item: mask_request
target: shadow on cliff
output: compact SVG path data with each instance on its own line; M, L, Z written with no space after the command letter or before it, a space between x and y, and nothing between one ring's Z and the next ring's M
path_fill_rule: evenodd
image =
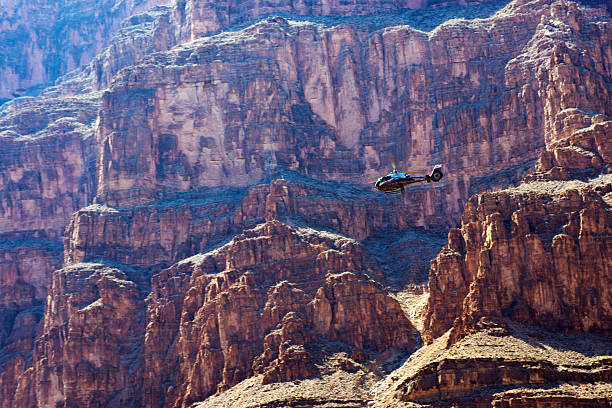
M504 7L511 0L504 0L478 5L460 6L454 5L429 8L405 9L398 13L388 14L337 16L324 16L302 15L286 13L276 13L263 16L241 24L233 25L229 28L209 34L213 35L223 32L231 32L238 31L268 19L280 18L294 22L308 22L330 27L346 24L353 25L369 32L376 31L387 27L407 25L421 31L428 32L450 20L457 19L465 19L469 20L481 18L488 18Z
M569 352L576 353L584 357L609 356L612 346L612 342L604 338L589 333L573 334L553 333L537 326L525 325L514 321L508 320L508 324L511 329L511 336L543 352L554 350L564 352Z

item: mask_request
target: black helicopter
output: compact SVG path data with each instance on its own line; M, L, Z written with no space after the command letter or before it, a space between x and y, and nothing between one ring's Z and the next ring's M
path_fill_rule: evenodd
M398 172L396 168L395 160L393 155L391 155L391 162L394 170L385 176L379 178L375 183L375 187L379 190L387 194L405 194L405 185L421 182L439 182L443 176L441 169L443 165L439 164L435 165L431 173L423 175L423 173L405 172Z

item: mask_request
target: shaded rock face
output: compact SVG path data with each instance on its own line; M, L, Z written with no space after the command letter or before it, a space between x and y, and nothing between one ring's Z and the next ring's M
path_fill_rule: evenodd
M415 191L412 195L420 204L401 201L394 207L387 206L385 200L357 186L348 186L337 183L321 183L315 180L302 178L302 180L281 179L247 189L214 189L176 195L172 198L147 205L125 208L92 205L76 212L66 230L65 247L65 262L70 263L100 258L147 267L157 264L169 264L218 244L228 237L265 220L293 220L316 228L332 230L355 239L364 240L385 233L405 231L410 228L433 226L432 231L440 231L442 226L452 225L452 219L446 215L440 197L444 196L444 188ZM336 199L340 194L342 201Z
M3 45L0 55L0 100L37 92L36 88L41 89L61 75L87 64L108 45L113 34L119 27L122 20L134 14L144 11L153 6L170 2L162 0L105 1L101 3L92 1L43 1L31 2L17 0L0 3L0 41Z
M328 341L341 342L346 347L376 353L392 348L409 349L414 348L417 332L404 315L398 303L387 295L383 287L376 281L382 277L382 273L361 246L352 240L311 230L297 230L277 221L270 221L235 237L230 243L212 252L184 260L154 276L152 291L147 300L148 320L145 344L145 389L150 391L145 402L150 406L186 406L216 392L221 391L254 374L263 373L263 382L286 381L310 376L319 372L314 362L322 357L311 354L310 349Z
M30 391L34 389L34 384L23 385L31 378L31 372L26 372L32 364L32 353L37 326L43 314L43 306L50 281L48 272L61 267L61 245L47 242L21 241L12 246L0 245L0 357L0 406L5 407L18 406L14 399L17 388L21 386ZM32 407L33 393L29 393L27 397L22 396L20 401Z

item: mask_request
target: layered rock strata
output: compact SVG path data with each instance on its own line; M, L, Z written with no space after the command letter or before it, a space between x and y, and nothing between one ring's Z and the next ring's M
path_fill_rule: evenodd
M34 337L51 280L51 272L62 265L62 237L65 226L73 212L91 200L95 192L93 188L95 147L87 142L92 140L93 126L98 106L94 98L73 98L41 100L31 98L22 100L0 117L0 139L2 143L0 150L0 300L1 329L0 334L1 371L3 391L0 406L15 406L14 397L16 388L32 391L35 386L26 372L32 364L32 354ZM36 397L31 393L20 401L31 407Z
M470 6L492 2L485 0L432 2L423 0L381 1L363 0L352 2L297 2L284 0L245 2L226 1L222 2L172 2L168 0L123 1L107 1L95 4L90 1L37 2L35 7L30 3L15 1L0 5L0 41L6 45L0 55L0 103L22 95L35 95L58 79L64 86L61 92L89 89L101 90L107 88L119 70L136 62L149 53L167 50L176 45L235 26L245 25L269 15L322 16L384 16L390 18L407 9L421 8L426 9L459 5L464 6L454 11L460 13ZM473 15L475 11L467 11L467 15Z
M589 27L587 16L573 3L559 3L552 6L551 15L567 19L531 43L529 54L552 41L549 54L541 54L538 80L547 95L545 107L546 150L540 154L534 169L518 188L477 195L468 200L460 229L450 230L448 244L433 262L430 277L430 295L424 337L430 341L454 326L452 341L489 320L505 316L524 322L532 322L552 329L568 331L589 331L607 336L611 332L610 275L610 188L612 122L610 118L610 75L612 67L606 59L604 64L594 63L600 52L608 53L608 46L598 47L588 54L577 51L586 48L585 38L574 34L582 27ZM611 24L602 24L595 32L607 37L612 31Z
M322 358L320 354L323 344L330 342L331 348L354 350L364 359L391 348L409 350L414 347L417 332L404 315L398 303L387 295L383 287L375 281L382 277L382 273L361 246L352 240L312 230L297 230L277 221L271 221L238 235L228 244L212 252L182 261L154 277L152 292L148 299L148 321L145 348L146 373L145 387L150 393L146 403L152 406L186 406L218 391L222 391L255 374L263 374L263 383L292 380L316 374Z
M211 15L199 12L213 3L180 2L185 14L160 8L125 25L122 43L101 56L95 69L73 75L42 99L12 101L1 113L3 144L0 201L2 239L25 243L2 250L4 260L31 253L38 268L55 268L62 231L74 211L65 239L65 268L55 272L33 360L28 353L40 313L40 292L24 301L15 296L19 309L3 309L2 345L11 358L2 362L2 404L21 406L144 405L185 406L253 377L267 385L323 373L330 354L341 355L338 370L366 370L370 358L395 347L411 350L417 334L379 283L381 270L352 239L281 225L309 225L360 240L401 233L408 227L434 228L455 223L471 193L513 183L538 159L529 183L514 190L478 195L469 202L461 229L451 230L448 247L434 261L425 336L429 341L452 327L448 345L481 330L502 337L516 330L505 318L541 323L553 330L609 332L610 201L610 17L605 12L566 1L513 1L499 14L487 20L450 22L427 34L403 25L372 32L358 24L314 23L274 17L243 29L201 38ZM397 389L400 401L425 401L438 395L450 398L517 379L498 404L544 404L543 393L517 398L518 386L544 380L609 381L603 362L587 361L587 374L572 365L566 378L558 373L566 366L522 360L492 378L491 360L467 359L428 367ZM401 167L426 170L434 161L443 161L447 178L433 188L411 188L408 200L383 203L354 185L388 170L392 152ZM44 285L40 269L24 272L9 270L10 290L23 288L26 297ZM308 181L278 181L251 187L287 168L309 175ZM88 86L93 71L99 88L114 83L104 96L64 97ZM193 40L114 73L150 51L167 49L178 38ZM338 401L363 406L364 394L339 393ZM145 304L147 274L177 262L152 279L154 289ZM552 396L570 404L572 390L550 387ZM245 229L267 221L213 252L209 249ZM303 394L301 402L325 403L325 397ZM124 263L82 264L100 258ZM598 403L598 384L586 403ZM237 188L219 198L220 186ZM141 28L156 34L136 38ZM601 263L596 271L587 260Z
M66 230L65 249L65 262L70 263L100 258L147 267L156 263L168 265L190 255L206 250L232 235L266 220L281 220L334 231L358 240L379 240L382 234L399 233L412 228L415 240L421 239L419 233L430 225L433 238L446 226L452 225L452 219L446 215L443 207L444 187L414 190L410 195L419 202L397 201L395 207L388 207L385 200L369 191L356 186L313 180L288 174L287 179L279 179L247 189L213 189L169 196L165 199L150 204L126 208L92 205L76 212ZM407 250L398 249L399 254ZM337 200L339 194L343 201Z
M528 43L541 17L518 7L514 14L503 14L496 18L496 31L489 31L487 24L460 23L446 25L428 35L405 26L369 34L351 25L329 27L308 23L296 23L283 19L269 19L243 30L200 39L144 60L141 64L121 72L104 98L100 124L101 172L98 200L111 205L130 205L154 200L159 191L173 192L208 186L249 184L248 180L265 178L273 168L290 168L319 178L347 179L360 182L390 167L389 154L394 153L401 167L427 170L433 160L443 161L454 178L447 181L451 193L444 199L450 212L458 217L464 200L483 184L511 182L537 155L538 146L542 146L543 122L539 116L530 116L522 97L535 98L530 87L517 95L514 83L523 79L503 68ZM500 100L509 108L500 117L497 107ZM455 44L470 42L475 48L466 51ZM492 146L507 146L493 153ZM508 82L508 87L491 86ZM171 64L172 70L159 68Z
M461 228L451 230L448 243L432 264L430 275L430 296L424 336L430 341L454 326L457 337L491 319L508 317L521 322L537 324L554 330L571 331L588 331L608 336L612 333L612 316L610 268L612 264L612 248L610 238L612 231L612 216L610 197L612 190L612 176L604 175L589 183L579 182L533 182L513 189L474 196L467 204Z
M0 116L0 138L2 145L0 152L0 236L2 240L35 239L61 241L63 230L73 212L90 202L95 194L95 158L97 150L93 140L94 127L99 106L97 94L80 97L37 99L31 98L23 99L4 110Z
M169 3L169 0L121 1L112 0L103 2L85 1L47 1L29 2L17 0L3 3L0 7L0 41L3 45L0 55L0 102L14 97L36 92L53 81L61 75L89 63L95 55L102 51L109 43L113 33L119 28L122 21L131 15L142 12L155 5Z
M554 334L533 326L527 326L507 321L507 328L511 334L504 334L496 330L482 331L466 336L447 349L448 333L418 351L399 369L394 372L377 389L381 391L376 395L374 407L412 407L416 406L473 407L609 407L612 400L612 364L610 343L594 336L569 336Z
M27 374L34 376L32 382L35 386L35 400L31 406L134 406L138 406L142 398L139 385L142 381L142 356L139 351L144 340L145 311L144 298L148 291L149 277L145 271L122 265L86 263L72 265L54 272L45 307L46 312L34 351L34 369ZM17 393L15 399L19 405L27 400L28 389L17 390L27 395Z

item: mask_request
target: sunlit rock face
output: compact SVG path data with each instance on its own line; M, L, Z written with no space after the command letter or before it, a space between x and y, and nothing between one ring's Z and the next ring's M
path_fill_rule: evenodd
M413 354L403 366L392 374L394 380L376 396L374 406L382 408L419 406L472 407L554 407L605 407L609 405L611 387L610 341L591 335L571 335L549 332L534 325L523 325L508 320L505 329L491 327L469 334L448 347L447 342L449 337L448 333Z
M255 374L263 374L264 383L293 380L316 375L325 355L340 346L371 356L392 348L408 350L414 348L417 332L404 315L397 301L389 296L379 282L383 275L364 248L355 241L339 236L310 229L296 229L276 221L270 221L238 235L228 244L214 251L186 259L153 277L153 289L147 300L148 320L145 344L145 388L151 391L146 398L149 406L186 406L218 391L222 391ZM170 393L166 392L167 384L178 384ZM328 351L321 356L315 349Z
M466 206L461 229L451 229L447 246L433 262L430 277L430 296L426 329L428 339L435 339L455 324L455 336L461 336L502 317L561 331L587 331L606 336L610 336L612 316L610 269L612 253L609 236L612 223L609 195L612 190L611 178L608 174L590 183L576 182L536 182L525 184L515 189L493 193L484 193L473 197Z
M89 65L62 78L38 98L21 98L4 104L0 113L0 311L0 374L2 406L185 406L236 387L254 387L244 395L330 374L322 368L357 375L355 390L369 387L359 375L396 348L411 353L419 337L385 287L390 270L403 286L409 259L430 259L438 250L394 246L393 240L440 242L436 235L462 222L432 265L424 337L430 343L448 330L444 343L473 346L470 335L504 336L513 330L507 319L540 324L554 331L609 333L610 140L611 19L605 10L559 0L516 0L488 19L450 21L433 30L421 21L416 29L404 24L424 19L439 22L454 2L436 3L437 8L407 15L403 8L433 6L433 2L183 2L151 9L126 21L113 41ZM525 384L536 384L540 374L555 381L609 381L609 367L598 360L585 363L595 374L572 371L563 378L558 360L541 360L555 369L537 371L529 360L514 365L494 379L494 352L483 361L434 362L403 380L389 404L457 396L534 374ZM405 196L385 197L367 182L391 170L391 153L401 169L427 170L440 161L446 174L442 182L409 188ZM329 387L301 403L321 402L336 395ZM370 397L365 391L341 400L364 406ZM519 396L506 394L499 404L519 404ZM539 394L536 404L559 403ZM520 182L525 186L484 193ZM140 5L122 3L121 7L140 11ZM429 382L434 377L453 381Z
M430 341L454 326L451 342L480 326L487 326L487 320L508 317L527 323L532 322L554 330L571 331L586 331L609 336L612 307L610 303L610 188L612 129L609 83L612 67L606 57L601 64L595 62L601 55L610 53L611 25L589 22L589 16L572 3L556 3L550 8L554 23L540 25L526 52L537 65L541 46L548 44L548 51L540 61L538 80L547 99L544 107L546 150L540 154L534 169L517 188L473 196L467 203L460 229L451 229L448 243L432 264L430 275L430 296L424 336ZM594 28L598 36L585 38L574 33L591 31L588 27ZM586 52L586 46L594 46L595 50Z
M531 105L522 98L535 98L530 87L518 94L513 83L522 80L505 66L518 56L535 31L541 17L525 7L513 13L476 23L462 22L448 24L428 34L404 26L381 30L369 35L357 25L326 26L322 24L298 23L280 18L268 19L241 31L224 33L194 41L144 60L141 64L122 71L103 98L99 138L102 145L98 201L112 205L129 205L154 200L159 192L177 192L205 186L244 186L267 175L275 167L287 168L321 178L341 179L361 183L390 168L389 154L395 154L399 167L428 171L433 161L443 162L449 176L443 201L448 211L458 219L463 203L480 184L509 183L536 157L543 144L544 118L528 114Z

